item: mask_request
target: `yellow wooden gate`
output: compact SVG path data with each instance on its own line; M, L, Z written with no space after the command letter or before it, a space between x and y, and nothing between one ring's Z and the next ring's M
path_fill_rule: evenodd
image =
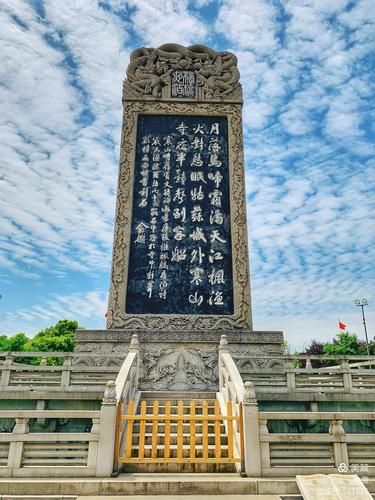
M243 454L242 423L242 406L239 407L239 415L234 414L231 400L227 404L227 415L221 415L218 401L216 399L213 414L209 414L208 403L203 400L201 414L196 414L196 401L190 401L189 412L184 415L184 402L179 400L176 413L171 412L171 402L166 400L164 412L159 413L159 402L154 400L152 414L147 414L146 400L141 402L140 414L134 414L134 402L132 401L128 404L127 414L122 414L122 410L119 406L116 434L116 462L121 463L228 463L240 462ZM235 431L240 434L240 452L235 455L234 436ZM121 442L121 431L124 427L125 439L124 454L120 454Z

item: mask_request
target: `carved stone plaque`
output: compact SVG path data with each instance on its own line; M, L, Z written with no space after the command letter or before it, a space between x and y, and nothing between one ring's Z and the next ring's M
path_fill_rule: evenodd
M218 53L204 46L183 47L169 44L156 49L138 49L132 53L123 92L124 112L110 294L106 328L148 331L211 331L252 330L247 240L246 211L241 112L242 96L235 56L227 52ZM178 363L186 362L185 353Z
M129 260L132 264L129 268L126 298L126 314L209 314L216 315L233 314L233 291L228 157L228 129L226 117L185 116L176 115L140 115L138 119L133 196L131 237Z

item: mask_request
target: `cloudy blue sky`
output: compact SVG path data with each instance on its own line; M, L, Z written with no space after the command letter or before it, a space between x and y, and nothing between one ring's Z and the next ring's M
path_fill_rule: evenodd
M360 314L353 299L366 297L370 304L366 310L370 335L375 335L374 256L374 108L373 104L375 11L372 0L165 0L2 0L0 7L0 294L0 332L10 334L23 330L30 335L62 318L77 319L83 327L103 328L109 281L121 119L121 85L132 48L140 46L157 46L171 41L183 44L203 43L217 50L232 50L238 56L245 98L244 129L254 325L255 329L282 329L293 348L302 348L310 338L329 339L337 332L337 318L346 323L349 329L363 336Z

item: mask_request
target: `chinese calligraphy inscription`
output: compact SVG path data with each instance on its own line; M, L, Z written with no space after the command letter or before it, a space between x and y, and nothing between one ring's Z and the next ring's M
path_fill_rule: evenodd
M139 115L138 119L130 251L125 312L129 314L189 314L230 315L234 312L233 289L228 150L228 128L226 116Z
M195 90L196 82L195 73L192 71L183 71L177 70L172 72L171 87L171 91L172 97L186 97L190 98L195 97Z

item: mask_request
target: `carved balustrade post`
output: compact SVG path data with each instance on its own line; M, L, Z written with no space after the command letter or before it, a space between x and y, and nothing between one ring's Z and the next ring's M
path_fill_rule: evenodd
M343 420L338 419L330 421L329 432L333 438L333 449L334 453L335 467L338 468L342 464L349 466L348 454L347 449L346 439L346 435L345 431L343 427Z
M7 353L5 357L5 360L2 369L1 380L0 385L4 387L8 386L10 381L11 372L11 368L13 360L13 356L11 353Z
M72 358L69 354L64 357L64 361L61 374L61 387L63 390L67 390L70 384L70 379L72 363Z
M219 391L223 393L224 396L223 390L225 386L225 370L221 355L224 353L229 353L228 341L225 335L221 335L221 337L219 347Z
M95 471L97 462L98 454L98 440L100 429L100 418L92 418L92 426L90 434L94 439L89 441L88 454L87 463L87 467Z
M293 367L292 361L290 360L288 360L285 364L286 369L287 387L289 389L295 389L296 385L295 376L295 372L292 371Z
M243 412L244 452L245 474L249 477L261 477L261 456L260 445L259 422L258 406L255 392L253 384L250 382L245 382L244 387Z
M263 472L263 468L270 468L270 452L269 433L267 425L267 420L261 419L259 421L260 447L261 455L261 466Z
M116 386L116 382L112 381L107 382L101 409L101 413L99 431L99 435L98 450L96 466L96 477L110 477L113 471L114 465L115 439L117 411Z
M140 346L137 334L133 334L132 337L129 348L129 353L134 352L138 353L137 354L135 370L136 369L134 392L138 390L139 368L140 362Z
M351 375L350 366L347 360L342 360L340 364L340 368L342 376L343 384L345 391L350 392L352 392L353 387L352 384L352 379Z
M16 440L11 442L9 448L8 461L7 466L11 471L11 477L13 474L13 470L18 469L22 467L22 462L25 437L24 434L28 434L29 430L28 422L29 418L23 417L21 418L15 418L16 422L15 426L13 430L13 434L16 435ZM17 435L19 435L19 440L17 440Z

